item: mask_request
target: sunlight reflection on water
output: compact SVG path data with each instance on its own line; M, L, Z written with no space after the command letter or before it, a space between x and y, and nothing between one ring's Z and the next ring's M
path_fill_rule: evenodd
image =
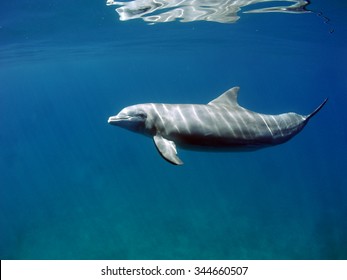
M169 22L177 20L182 22L203 21L210 21L222 23L234 23L241 17L237 14L242 8L244 13L258 13L271 12L294 13L304 13L309 12L305 7L311 2L303 0L284 0L280 1L266 0L169 0L136 0L125 2L111 0L107 0L107 5L121 6L115 9L119 15L120 20L124 21L141 18L145 21L154 24L154 23ZM249 8L248 6L255 6Z

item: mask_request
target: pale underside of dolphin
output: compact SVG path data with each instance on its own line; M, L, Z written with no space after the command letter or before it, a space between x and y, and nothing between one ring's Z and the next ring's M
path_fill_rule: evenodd
M315 110L310 115L301 115L294 113L285 113L277 115L260 114L241 107L237 101L238 87L233 87L207 104L172 104L150 103L135 105L124 108L115 116L109 117L109 123L153 138L156 147L163 158L172 164L179 165L184 164L177 155L176 146L187 149L198 150L233 151L240 151L252 150L284 143L300 132L311 118L323 107L327 99Z

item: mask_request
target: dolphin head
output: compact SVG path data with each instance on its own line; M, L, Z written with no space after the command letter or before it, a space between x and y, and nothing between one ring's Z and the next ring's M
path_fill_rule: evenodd
M108 123L130 130L135 132L144 133L146 129L146 122L148 115L148 113L145 107L146 106L138 105L134 105L125 108L120 111L117 115L113 116L112 116L108 119Z

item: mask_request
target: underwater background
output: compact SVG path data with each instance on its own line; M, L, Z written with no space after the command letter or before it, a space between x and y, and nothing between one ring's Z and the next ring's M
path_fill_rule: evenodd
M0 3L0 259L347 259L347 17L346 1L219 1L234 8L227 16L213 7L218 1L202 2L201 8L214 17L194 17L189 1L177 9L165 6L165 1L136 1L126 10L127 4L103 0L71 1L16 0ZM128 105L150 102L175 103L207 103L232 86L240 86L239 104L257 112L273 114L293 111L302 114L310 114L327 96L330 100L298 136L283 145L247 153L210 153L178 150L184 166L173 166L163 160L150 139L110 125L106 120ZM159 6L152 3L162 3L164 10L153 10ZM190 16L180 20L183 11ZM168 12L172 20L166 20Z

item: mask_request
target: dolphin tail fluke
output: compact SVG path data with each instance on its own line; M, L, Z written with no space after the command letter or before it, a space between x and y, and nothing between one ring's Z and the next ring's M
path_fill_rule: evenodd
M312 113L306 116L306 121L307 121L319 112L324 105L325 105L328 100L328 98L326 98Z

